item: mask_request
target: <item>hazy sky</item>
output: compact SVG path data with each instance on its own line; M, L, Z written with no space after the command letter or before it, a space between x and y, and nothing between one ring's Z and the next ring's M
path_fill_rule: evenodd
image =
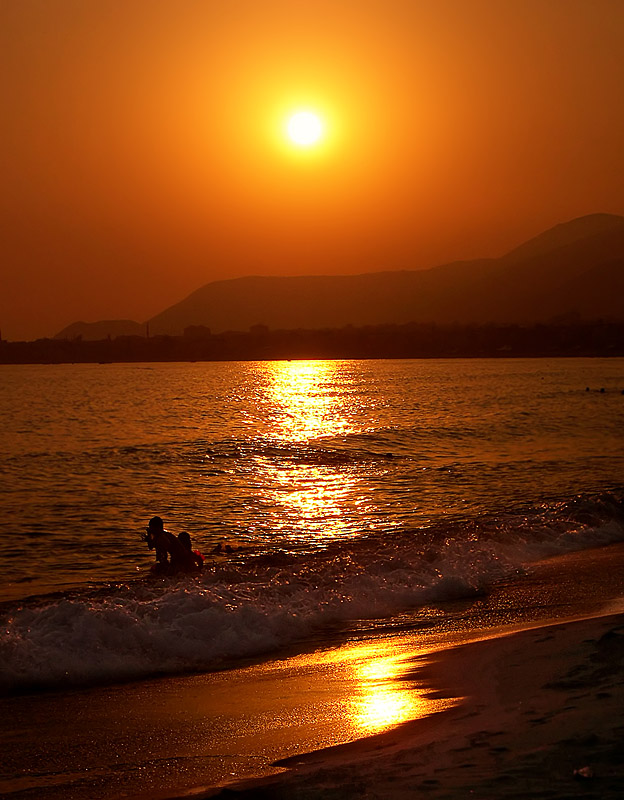
M71 321L121 318L144 320L211 280L254 274L347 273L421 267L461 258L496 256L556 223L592 212L624 213L624 0L102 0L1 0L0 9L2 208L2 271L0 287L0 328L5 339L51 336ZM304 107L318 112L326 131L319 145L297 150L283 131L289 113Z

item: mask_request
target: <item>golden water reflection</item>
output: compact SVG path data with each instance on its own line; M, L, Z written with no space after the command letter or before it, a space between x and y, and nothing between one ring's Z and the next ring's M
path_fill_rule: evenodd
M345 416L342 401L338 399L340 393L335 391L334 386L340 375L340 368L338 362L328 361L296 361L292 362L274 362L269 365L269 375L268 396L274 407L273 419L276 435L291 441L305 441L322 436L343 434L349 431L349 424Z
M322 437L345 435L353 430L345 406L345 394L338 386L345 376L340 363L331 361L295 361L291 362L274 362L268 365L268 379L265 389L265 397L270 406L272 423L271 439L289 443L285 457L277 457L273 454L259 456L256 461L264 492L272 529L296 537L323 539L343 535L347 519L353 520L363 499L358 496L355 476L342 454L314 441Z
M273 502L278 510L273 521L273 530L300 530L303 535L313 537L321 535L331 537L337 537L346 530L354 508L362 501L355 497L356 485L354 478L347 473L331 467L320 467L304 464L283 468L266 462L265 467L267 474L267 486L273 493ZM348 505L350 510L350 515L344 514Z

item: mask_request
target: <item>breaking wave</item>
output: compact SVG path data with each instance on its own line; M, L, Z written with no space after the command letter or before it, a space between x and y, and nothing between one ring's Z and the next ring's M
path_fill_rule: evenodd
M544 557L599 546L624 539L624 501L615 493L546 504L524 510L437 525L386 535L381 533L328 546L324 551L255 555L242 552L208 565L201 577L181 579L146 577L121 584L106 584L93 589L49 595L3 606L0 618L0 686L4 692L105 683L218 668L240 659L270 653L315 635L326 626L364 619L390 619L393 615L431 603L473 595L495 580L518 572L528 563Z

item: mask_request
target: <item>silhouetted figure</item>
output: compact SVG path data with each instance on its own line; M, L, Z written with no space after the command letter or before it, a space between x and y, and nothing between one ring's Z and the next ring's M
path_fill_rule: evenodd
M183 531L178 534L179 541L189 550L192 551L192 547L190 535L187 531Z
M167 532L164 531L164 524L162 518L155 516L149 522L146 531L145 540L150 550L155 549L156 561L159 566L164 567L168 567L168 552L166 548L166 541L164 537Z
M195 572L202 569L203 561L200 555L194 553L181 539L164 529L163 519L159 517L153 517L150 521L147 528L147 534L145 538L149 548L156 550L156 564L152 570L161 574L170 575L182 572ZM190 538L187 533L188 545L190 545Z
M178 539L184 546L193 556L197 565L200 570L203 566L204 558L202 554L197 550L193 550L190 535L187 531L183 531L178 534Z

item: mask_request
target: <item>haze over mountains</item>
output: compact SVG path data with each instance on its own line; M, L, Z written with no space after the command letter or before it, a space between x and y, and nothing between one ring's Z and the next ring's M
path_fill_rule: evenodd
M457 323L507 323L528 324L565 318L624 320L624 217L607 214L592 214L555 226L498 258L456 262L418 271L390 271L342 276L246 277L209 283L142 324L126 320L90 323L78 322L63 329L55 338L99 339L124 335L145 335L148 325L150 335L181 335L188 326L206 326L213 334L229 330L247 330L258 323L273 329L312 329L414 322Z

